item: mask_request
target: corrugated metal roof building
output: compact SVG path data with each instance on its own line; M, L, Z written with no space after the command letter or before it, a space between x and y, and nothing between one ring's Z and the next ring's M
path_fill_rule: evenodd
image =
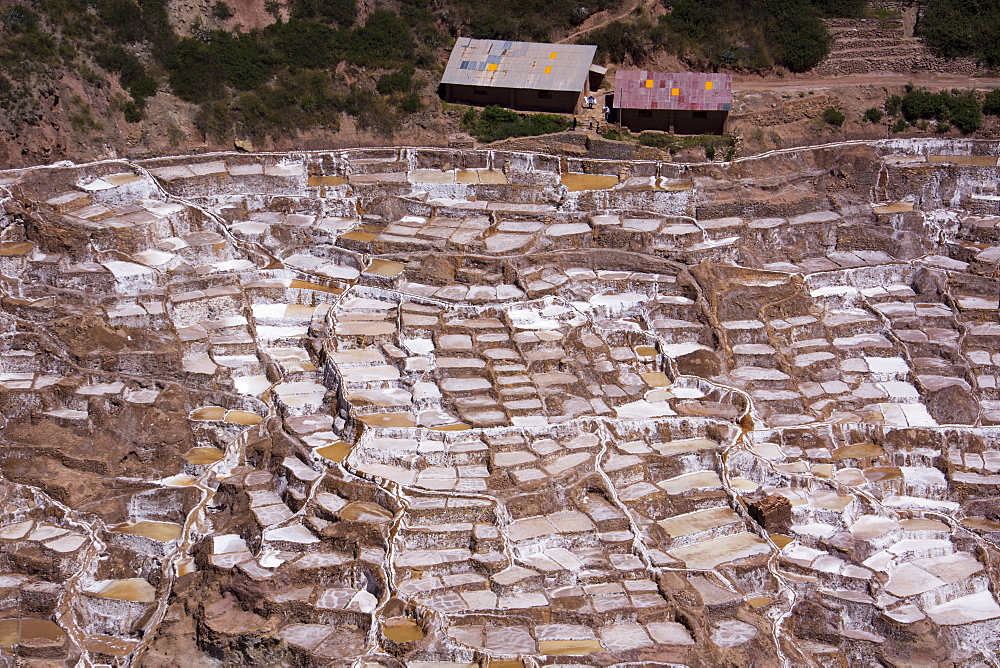
M686 134L721 134L731 107L732 91L732 75L726 74L688 72L684 73L666 73L641 70L619 70L616 74L614 98L612 104L615 119L634 131L655 129Z
M443 96L448 101L479 105L495 104L510 108L531 110L572 112L588 85L588 77L596 50L596 46L551 44L459 38L452 52L441 82Z

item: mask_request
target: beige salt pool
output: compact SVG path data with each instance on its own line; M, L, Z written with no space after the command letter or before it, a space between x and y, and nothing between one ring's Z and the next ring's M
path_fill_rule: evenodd
M175 523L147 520L136 521L136 522L121 524L111 528L110 532L140 536L161 542L166 542L179 539L182 534L182 527Z
M156 590L146 581L139 578L130 578L132 579L99 581L86 588L84 592L98 597L133 602L152 603L155 599Z
M371 427L386 428L403 428L414 427L415 423L413 419L409 414L403 413L387 413L385 414L378 414L362 415L358 417L364 424Z
M500 170L495 170L483 169L481 170L458 170L456 173L456 182L464 184L479 184L506 185L508 181L504 172Z
M561 183L569 188L569 192L575 192L591 190L601 190L613 188L619 181L618 177L613 175L584 174L578 173L565 173L561 175Z
M363 273L390 278L397 276L404 270L405 266L404 264L387 260L374 259L371 264Z

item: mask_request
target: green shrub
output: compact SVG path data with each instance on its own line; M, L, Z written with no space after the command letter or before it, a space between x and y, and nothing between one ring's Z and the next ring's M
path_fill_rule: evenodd
M827 123L840 128L846 119L845 115L837 109L829 107L822 113L822 119Z
M286 23L274 23L265 30L265 37L268 38L282 61L289 67L310 69L334 66L338 59L335 53L335 45L341 40L339 33L329 26L312 21L294 19Z
M233 121L229 104L221 101L210 101L202 104L194 118L195 126L206 140L211 139L223 144L231 137Z
M218 98L223 92L224 73L216 52L206 43L185 37L179 41L169 57L170 83L175 94L182 99L192 102L201 102L205 100Z
M888 97L885 103L885 111L891 116L898 116L902 99L900 95L893 95Z
M372 67L389 67L409 62L413 58L416 47L408 27L402 18L398 15L386 10L379 10L371 14L363 27L355 29L350 35L347 41L347 51L344 59L361 66Z
M627 128L612 128L601 134L602 137L609 140L618 141L631 141L633 138L631 134Z
M130 123L137 123L143 120L144 116L144 107L139 105L135 100L130 100L124 104L123 111L125 120Z
M398 106L404 113L414 113L421 110L423 107L423 103L419 95L412 91L411 93L404 95L401 99Z
M958 90L932 93L924 89L908 86L908 91L902 99L900 107L904 118L911 123L921 119L933 119L939 121L950 121L964 133L973 132L981 127L982 119L982 107L974 91L963 92Z
M515 3L508 0L453 0L449 13L458 18L464 28L461 34L477 38L535 41L549 41L555 29L572 29L574 20L578 20L580 6L585 5L578 0L523 0ZM593 0L585 4L588 13L620 7L622 0Z
M407 65L402 68L394 72L383 75L377 81L376 88L379 93L385 95L389 95L395 93L408 93L412 91L414 86L413 77L416 69L411 65Z
M824 25L816 16L807 13L790 15L778 21L774 31L774 39L780 53L780 61L792 71L803 72L818 64L827 54L829 49L829 36Z
M221 20L226 20L232 18L235 14L231 7L223 0L217 0L212 7L212 13L215 18Z
M549 114L520 114L491 104L481 112L469 108L462 117L463 127L482 142L491 142L513 137L533 136L563 131L569 127L569 122L561 116Z
M867 0L812 0L812 4L826 17L852 18L857 18L862 16L867 8L868 3Z
M644 20L629 22L621 20L616 20L601 28L591 31L577 42L595 45L598 47L597 56L598 60L621 63L628 59L634 62L639 62L649 54L653 47L656 28L651 22Z
M336 25L342 27L349 27L354 24L357 16L357 0L295 0L291 4L291 12L292 18L322 22L329 25Z
M904 118L898 118L893 125L891 129L893 133L899 133L904 131L910 126Z
M971 57L988 66L1000 65L1000 3L978 0L928 0L916 29L932 52L948 58Z
M5 10L0 16L0 21L5 31L15 34L23 34L34 32L38 29L39 21L38 15L30 8L20 5L13 5Z
M945 121L941 121L936 124L935 131L941 133L945 133L949 132L952 128L952 126L949 122Z
M982 113L993 116L1000 116L1000 88L990 91L986 96L982 108Z
M875 123L879 123L883 120L884 114L882 110L874 107L866 110L863 115L863 120L866 122Z
M267 46L261 43L256 33L250 33L235 35L225 31L212 32L212 40L208 46L222 69L222 73L226 81L237 90L250 90L259 87L271 78L271 70L267 55Z
M732 136L726 135L721 136L715 135L689 135L681 136L658 132L644 132L639 135L638 140L641 145L657 148L668 151L672 154L687 148L702 147L708 156L710 152L714 156L716 148L734 148L735 140Z
M114 39L119 42L130 43L137 42L144 38L145 31L143 25L143 13L140 7L131 0L102 0L98 15L105 24L111 28Z

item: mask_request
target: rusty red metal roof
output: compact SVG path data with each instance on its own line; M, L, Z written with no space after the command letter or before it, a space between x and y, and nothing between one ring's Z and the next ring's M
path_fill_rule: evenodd
M615 76L614 108L653 110L660 109L707 111L729 111L731 107L732 75L725 74L689 72L681 73L667 73L642 70L618 70Z

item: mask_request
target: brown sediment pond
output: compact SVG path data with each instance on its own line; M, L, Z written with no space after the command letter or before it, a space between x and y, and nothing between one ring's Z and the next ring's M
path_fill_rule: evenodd
M343 441L336 442L316 448L315 452L326 459L338 463L342 463L350 453L353 446Z
M961 166L996 166L998 159L996 156L973 156L951 155L928 155L926 160L930 163L949 163Z
M431 169L420 169L411 171L407 175L407 180L411 183L444 184L452 184L456 182L456 173L450 170L446 171Z
M343 293L343 289L335 287L324 286L324 285L294 279L289 282L289 288L311 290L338 295Z
M873 205L873 211L877 214L890 214L910 212L914 211L914 204L911 202L891 202L878 205Z
M184 459L195 465L210 465L219 461L224 457L224 453L220 449L209 447L198 447L193 448L183 455Z
M358 230L353 230L341 235L340 238L364 243L368 243L374 240L377 235L372 233Z
M885 453L883 448L873 443L860 443L837 448L831 453L833 458L837 460L848 459L858 459L875 458L883 456Z
M110 529L110 532L140 536L161 542L166 542L178 539L182 536L182 527L176 523L145 520L119 525Z
M225 417L226 409L218 406L207 406L193 410L188 417L193 420L202 421L220 421Z
M160 484L171 487L189 487L195 483L197 479L192 476L184 474L180 474L167 477L160 480Z
M263 417L255 413L237 410L230 410L225 415L224 422L229 423L250 426L258 424L263 421Z
M143 180L143 177L138 175L125 173L121 174L117 174L104 177L105 181L115 186L120 186L125 185Z
M391 521L393 515L386 509L378 505L364 502L351 502L344 506L339 513L342 520L375 523L382 523Z
M662 372L649 372L640 374L644 381L651 387L665 387L672 384L669 378Z
M406 266L402 263L380 259L375 259L364 273L390 278L394 277L401 273Z
M48 646L62 644L66 639L66 632L57 624L47 619L23 618L19 620L11 620L19 622L18 637L18 644L39 646L44 645Z
M977 530L992 533L1000 532L1000 523L981 517L968 517L961 521L962 525Z
M770 534L769 537L772 542L780 549L782 549L794 540L790 537L779 534Z
M137 641L118 638L107 636L90 637L83 643L86 650L93 652L121 658L128 656L135 648L138 644Z
M606 651L599 640L595 639L587 639L583 640L555 640L539 641L539 653L544 655L553 656L582 656Z
M34 247L33 243L25 241L23 242L8 242L0 243L0 256L14 256L28 254Z
M584 174L577 173L563 173L561 176L561 184L567 186L570 192L575 192L593 190L603 190L612 188L619 183L618 177L614 175Z
M150 603L155 600L155 589L145 580L138 578L121 580L114 580L103 583L96 583L86 590L85 593L102 598L134 602Z
M433 431L441 431L445 432L456 431L462 431L466 430L471 429L470 425L463 423L454 423L456 424L441 425L429 428Z
M307 183L309 187L332 186L348 185L348 179L342 176L330 175L332 176L312 176L308 177Z
M900 521L901 528L908 531L943 531L950 532L950 527L946 524L935 520L931 520L920 518L913 518Z
M902 473L900 469L896 467L874 467L862 471L865 479L872 482L884 481L898 479L902 478Z
M414 642L422 639L424 635L422 630L415 621L407 617L398 617L396 618L388 618L383 623L383 635L390 640L396 643L405 643Z

